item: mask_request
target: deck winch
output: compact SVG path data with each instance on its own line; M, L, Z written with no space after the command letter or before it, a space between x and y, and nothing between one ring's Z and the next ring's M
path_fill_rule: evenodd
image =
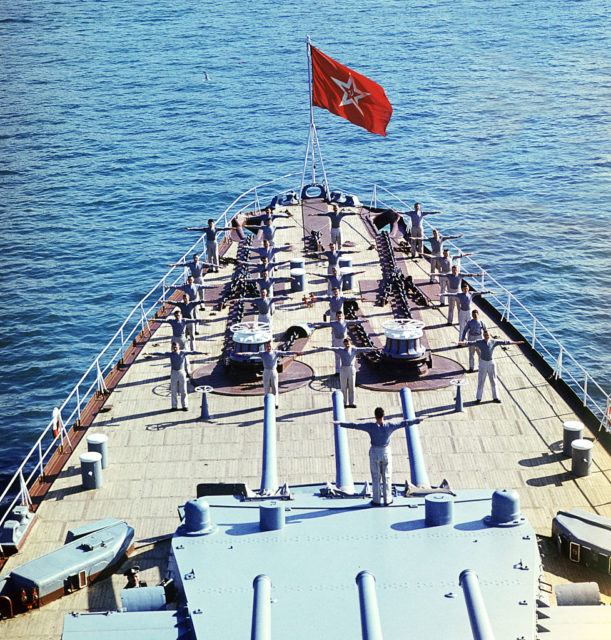
M233 335L233 348L229 357L230 363L243 367L261 367L261 361L253 356L264 350L264 343L272 341L273 337L269 323L263 323L255 321L243 322L231 326L230 329Z
M381 323L386 337L386 343L382 351L382 355L387 358L411 364L421 364L426 358L426 348L422 343L424 323L423 321L412 319L394 319Z

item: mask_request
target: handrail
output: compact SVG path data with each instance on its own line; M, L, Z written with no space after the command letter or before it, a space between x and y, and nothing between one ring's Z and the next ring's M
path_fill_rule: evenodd
M485 284L489 287L491 282L498 291L494 294L488 294L487 298L495 301L497 307L502 310L502 317L522 332L531 345L553 369L555 377L563 379L581 399L583 406L588 408L599 421L602 427L611 433L611 416L609 416L607 407L611 401L611 394L606 393L571 353L566 349L546 326L535 317L533 313L483 267L470 257L461 258L469 262L475 272L480 272L484 274L479 283L483 289ZM412 208L405 201L382 185L372 183L369 187L372 191L371 204L379 208L395 208L380 198L380 190L408 209ZM446 244L459 252L459 247L449 240ZM422 223L432 231L433 226L425 218Z
M114 335L98 354L58 409L62 424L71 425L81 418L82 411L96 392L103 391L103 379L120 360L136 335L142 331L159 306L165 299L166 288L182 280L183 267L172 267L133 308ZM55 452L67 443L66 430L60 429L55 436L53 432L55 421L51 419L5 486L0 496L0 527L4 523L15 505L29 499L28 491L38 479L42 479L45 467ZM301 176L300 171L268 180L240 194L218 217L215 224L226 227L234 216L252 207L259 210L262 190L294 176ZM188 256L197 250L206 257L206 244L203 233L177 262L185 262ZM221 241L226 234L222 232L218 237Z
M469 258L469 262L476 271L484 273L480 285L492 283L498 292L488 296L494 299L508 320L517 327L561 378L581 394L582 403L601 421L601 425L611 432L611 423L606 415L611 398L554 336L523 304L476 262ZM83 409L98 390L99 383L120 360L136 335L142 331L159 306L166 298L166 290L181 280L183 272L182 267L172 267L133 308L119 328L97 356L58 409L61 423L69 426L80 419ZM51 419L7 484L0 496L0 527L19 500L26 501L30 495L24 495L43 474L46 465L55 451L66 442L67 429L61 428L53 435L55 420ZM251 207L259 208L262 197L261 191L289 178L301 176L301 172L294 172L269 180L242 193L219 215L216 222L218 226L227 226L233 217ZM362 181L359 187L372 190L372 202L375 206L392 208L380 199L380 192L387 194L405 207L410 206L382 185ZM201 245L200 254L207 255L203 233L177 262L182 262ZM592 392L600 394L599 399ZM448 243L457 250L456 245Z

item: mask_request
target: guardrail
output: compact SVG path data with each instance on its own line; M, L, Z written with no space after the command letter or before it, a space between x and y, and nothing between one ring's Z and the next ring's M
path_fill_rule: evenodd
M600 427L611 432L611 398L578 361L558 340L546 326L540 321L505 287L472 258L467 257L460 260L470 263L473 272L484 273L479 282L481 289L493 287L496 293L487 295L487 300L494 300L497 307L502 313L502 319L511 323L527 339L530 344L552 368L554 377L565 381L579 397L584 407L587 407L600 422ZM411 211L411 206L380 185L374 185L371 202L372 206L392 207L379 198L380 189ZM457 245L449 241L444 243L459 251ZM425 218L423 222L429 229L433 228Z
M149 318L153 316L166 297L166 289L184 280L185 267L172 267L162 278L136 305L107 344L100 352L61 405L53 410L51 419L6 485L0 496L0 527L17 504L32 505L30 491L35 483L43 477L45 468L56 451L71 445L68 434L69 426L80 420L83 411L96 392L106 392L104 379L121 359L136 336L148 326ZM228 226L234 216L246 210L261 210L261 199L268 196L266 190L281 181L302 174L298 172L284 175L265 182L244 192L231 203L216 220L216 226ZM176 262L186 262L191 253L198 252L205 258L207 254L205 238L203 234ZM220 241L226 236L224 232L218 236ZM279 192L274 189L272 196Z
M42 477L45 467L58 448L69 445L67 425L75 423L95 393L105 391L104 378L120 360L135 337L148 325L149 319L165 299L167 287L173 286L183 278L184 268L172 267L132 310L109 342L99 353L60 407L54 410L52 418L9 481L0 497L0 527L16 504L31 505L30 490L35 482ZM493 283L498 292L492 296L503 311L503 318L508 320L526 336L531 344L554 369L554 376L565 379L580 396L584 406L600 419L602 427L611 432L611 423L609 419L610 397L540 321L502 285L473 260L469 260L477 270L484 273L481 285ZM247 210L261 210L261 199L268 196L267 189L276 186L280 181L303 175L299 172L286 174L251 188L236 198L217 219L217 226L228 226L234 216ZM361 183L359 187L372 190L371 205L393 208L379 199L379 191L386 193L408 210L409 205L383 186ZM207 248L202 235L177 262L185 262L188 256L197 250L205 257ZM354 193L354 186L343 191ZM274 195L279 192L275 190L270 193Z

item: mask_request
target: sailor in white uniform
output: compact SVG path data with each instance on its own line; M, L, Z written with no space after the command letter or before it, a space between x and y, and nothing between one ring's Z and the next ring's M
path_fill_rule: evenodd
M279 388L277 367L278 361L281 357L289 355L300 355L300 352L273 350L270 342L264 343L264 351L256 354L249 354L252 358L256 358L261 360L263 364L263 376L264 394L272 393L275 397L275 405L278 409Z
M440 274L440 277L447 279L447 292L453 294L459 294L463 276L464 277L478 277L484 275L481 273L473 273L459 272L456 266L452 266L451 272L448 274ZM458 311L458 302L457 297L453 296L448 299L449 306L448 309L448 318L447 325L452 325L453 323L454 311L455 307Z
M461 293L456 293L450 292L446 294L450 298L455 297L458 301L458 310L459 332L459 336L462 336L465 326L469 320L471 313L471 307L472 301L475 296L482 295L495 292L489 290L483 291L477 291L469 292L469 288L467 284L463 282L461 286Z
M329 296L332 295L333 290L336 288L342 291L344 286L344 279L339 269L335 267L333 267L330 274L316 274L328 280L328 292ZM353 276L365 273L365 271L353 271L351 275Z
M392 504L392 456L390 446L390 440L392 433L396 430L419 423L423 419L419 418L397 421L384 421L385 412L381 407L377 407L374 412L375 422L360 423L333 421L334 425L339 423L340 427L365 431L369 434L371 444L369 453L370 461L370 469L372 476L372 482L373 504L377 506L386 506Z
M208 262L214 271L218 272L219 268L218 245L218 234L224 231L231 230L231 227L222 227L216 228L213 219L208 219L207 223L207 227L201 228L196 228L186 227L187 230L196 231L202 231L206 237L206 249Z
M188 355L208 355L204 352L194 351L183 351L179 343L175 341L172 344L171 352L161 353L153 353L154 356L165 356L170 358L170 364L171 368L170 375L171 406L173 411L178 408L178 397L180 396L181 403L183 411L188 411L188 397L187 378L190 377Z
M331 329L331 345L334 347L342 347L347 336L348 326L352 324L361 324L365 322L365 320L345 320L343 312L341 310L336 312L335 316L335 320L327 322L319 322L312 325L316 328L329 326ZM335 375L339 376L341 363L339 354L336 350L335 355L335 366L336 370Z
M262 226L259 228L261 232L263 239L267 240L272 248L275 246L275 240L277 231L283 229L295 228L297 226L295 225L276 226L273 222L273 220L270 216L270 218L266 218Z
M436 269L439 273L443 273L440 262L443 256L443 245L446 240L461 238L463 234L445 236L439 233L437 229L434 229L431 237L425 239L430 243L431 247L430 266L431 264L430 282L432 283L436 282L434 275Z
M424 232L422 224L424 216L443 213L440 211L421 211L419 203L414 203L414 211L404 212L401 215L408 217L410 221L411 250L412 259L423 252L423 245L422 241L424 236Z
M328 251L323 251L317 252L317 256L318 255L325 257L328 261L328 269L327 273L331 275L333 267L339 269L339 261L342 255L359 253L359 250L336 250L334 243L330 243Z
M289 299L289 296L269 296L266 288L261 288L260 297L254 298L243 298L243 300L252 302L256 305L258 313L257 320L260 323L267 323L273 332L273 316L275 311L275 307L274 303L279 300L284 300Z
M460 336L460 341L464 342L468 339L472 343L482 338L483 331L487 329L485 323L479 319L479 315L477 310L472 310L471 314L471 318L466 324ZM479 361L479 349L473 344L469 344L469 372L473 372L474 368L474 356L477 351Z
M174 318L156 319L155 321L157 322L170 324L172 329L172 341L178 344L182 350L186 350L187 328L190 324L194 326L201 320L189 318L183 318L181 310L178 308L173 311ZM189 338L191 350L193 350L194 344L193 342L194 338L192 332Z
M329 301L329 311L325 312L322 321L326 321L327 314L330 319L335 318L338 311L343 311L345 302L356 302L358 305L358 298L342 296L339 287L334 287L331 296L324 296L319 299Z
M357 215L359 213L342 210L341 212L337 204L333 204L331 212L323 212L314 215L329 217L331 224L331 243L335 245L339 251L342 246L341 223L342 219L349 216Z
M182 315L185 320L196 320L196 308L200 303L197 301L192 301L188 293L183 293L182 300L181 302L176 301L166 300L167 304L176 306L180 310ZM193 351L195 337L194 333L200 333L196 328L199 324L195 323L186 323L185 333L186 339L190 340L190 347Z
M474 254L470 253L462 253L454 255L450 255L450 249L443 249L443 256L438 261L438 267L440 274L445 274L450 273L455 260L458 271L460 269L460 259ZM440 276L439 280L440 288L440 306L444 306L448 303L444 295L447 290L448 283L446 278Z
M488 376L490 380L493 402L500 403L501 401L498 397L496 383L496 368L493 359L493 353L495 348L500 345L514 345L521 344L525 341L520 341L496 340L491 338L489 332L485 329L482 339L472 341L460 342L458 346L475 345L480 351L480 357L478 377L478 383L475 402L479 404L482 398L485 381Z
M354 397L356 376L356 359L359 353L381 350L381 347L357 347L353 346L349 338L345 338L342 347L319 347L318 350L331 350L339 354L340 360L340 369L339 373L340 381L340 388L344 396L345 408L356 408Z

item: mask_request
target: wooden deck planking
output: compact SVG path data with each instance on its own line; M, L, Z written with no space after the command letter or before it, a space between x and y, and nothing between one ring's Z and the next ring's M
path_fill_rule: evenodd
M199 422L199 395L191 392L189 412L169 412L169 361L149 358L150 353L170 350L170 329L162 324L112 394L112 411L97 416L90 430L108 434L110 466L104 472L104 487L95 491L82 491L78 455L87 448L84 441L80 443L38 511L40 518L22 552L8 562L6 570L62 544L69 527L107 516L123 517L136 529L137 558L150 585L163 575L165 555L149 542L171 535L178 524L176 507L195 495L197 482L244 481L255 489L260 484L263 396L208 396L213 422ZM454 413L455 387L413 393L416 411L428 417L419 427L430 479L435 485L446 477L454 489L481 487L519 489L523 511L541 535L550 534L551 521L557 510L579 507L611 517L611 458L598 442L594 446L594 470L589 478L574 478L570 473L570 460L561 457L562 421L577 418L517 346L496 354L501 405L492 404L487 386L482 405L473 404L478 373L466 374L463 389L464 413ZM316 351L300 358L314 370L314 378L305 386L281 397L277 421L278 481L293 484L334 481L335 465L330 391L336 388L333 353ZM4 624L11 638L60 638L62 612L89 608L101 610L118 606L118 592L125 582L119 567L112 579ZM421 310L432 351L467 365L468 350L454 348L459 336L456 327L446 326L447 307ZM207 307L196 348L212 355L193 357L194 366L215 360L221 352L228 309L213 312ZM298 321L320 322L327 303L304 306L302 292L279 304L274 323L278 341L286 327ZM383 405L391 418L401 416L399 396L356 388L357 409L346 410L347 420L370 419L374 406ZM348 434L354 481L369 480L368 437L352 430ZM410 476L405 437L396 433L393 439L393 478L398 484ZM326 281L313 274L326 272L326 263L307 258L307 291L326 296ZM366 270L365 279L381 278L376 252L364 250L354 256L354 268ZM361 304L377 335L382 336L381 323L390 316L390 309ZM318 329L309 341L308 348L330 344L329 329ZM425 280L429 263L408 260L409 271L418 279ZM363 248L363 239L346 225L343 238ZM290 230L280 232L282 242L293 238L293 257L302 253ZM223 282L230 274L229 267L209 279ZM488 321L492 333L502 336L504 331ZM564 576L547 574L549 581L564 581ZM235 244L227 255L235 255Z

